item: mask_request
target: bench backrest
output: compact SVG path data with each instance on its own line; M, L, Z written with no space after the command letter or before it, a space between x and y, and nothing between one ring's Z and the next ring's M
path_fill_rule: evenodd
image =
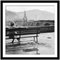
M27 28L11 28L13 29L6 28L6 36L13 34L16 35L21 35L34 34L38 34L44 32L53 32L54 30L54 26L51 26L47 27L39 27Z

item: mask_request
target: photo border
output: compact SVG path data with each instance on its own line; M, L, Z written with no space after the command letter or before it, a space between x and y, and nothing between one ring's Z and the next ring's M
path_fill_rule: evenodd
M10 58L15 59L17 58L22 59L58 59L59 57L59 5L59 1L1 1L1 58L4 59L12 59ZM57 3L57 36L58 34L57 39L57 54L58 56L56 57L3 57L3 3Z

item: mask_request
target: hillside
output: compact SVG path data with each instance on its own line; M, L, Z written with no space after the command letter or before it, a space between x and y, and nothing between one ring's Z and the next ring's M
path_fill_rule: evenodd
M17 20L17 17L19 19L16 13L15 12L7 11L6 9L5 15L6 19L4 20L8 21L12 21Z
M36 10L28 10L30 11L26 11L27 19L30 20L54 20L54 14L46 11ZM23 18L24 14L24 12L19 12L16 14L20 17L18 18Z
M46 11L36 10L28 10L30 11L26 11L26 13L28 21L31 20L54 20L54 14ZM11 20L15 21L16 20L23 20L24 14L24 12L15 12L7 11L6 9L6 15L5 13L6 19L6 21L9 20L7 21Z
M49 20L53 21L54 19L54 14L51 13L46 11L36 10L28 10L30 11L26 11L26 14L28 21L27 25L30 26L36 26L37 23L41 26L46 23L47 20L48 22L49 23L48 19ZM6 25L10 24L9 23L9 21L13 21L18 25L20 26L24 24L23 23L24 12L15 12L7 11L7 9L5 14L6 18ZM52 21L52 26L54 24ZM44 23L44 21L45 21L45 22ZM50 24L51 24L51 23L50 22Z

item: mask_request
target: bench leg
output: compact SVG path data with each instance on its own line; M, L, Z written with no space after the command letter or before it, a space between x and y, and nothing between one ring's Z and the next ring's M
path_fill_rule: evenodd
M33 37L34 39L34 43L35 41L35 37Z
M12 43L14 43L14 39L13 37Z
M17 38L19 45L20 43L20 38Z
M36 43L38 43L38 34L36 34Z
M21 36L18 38L17 39L19 44L20 44L20 40Z

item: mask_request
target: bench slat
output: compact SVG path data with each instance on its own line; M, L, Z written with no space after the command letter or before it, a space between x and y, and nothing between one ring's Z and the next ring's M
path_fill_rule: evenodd
M23 37L13 37L17 39L18 38L26 38L35 37L39 37L37 36L27 36ZM9 38L5 38L8 39L13 39L11 38L7 37Z

